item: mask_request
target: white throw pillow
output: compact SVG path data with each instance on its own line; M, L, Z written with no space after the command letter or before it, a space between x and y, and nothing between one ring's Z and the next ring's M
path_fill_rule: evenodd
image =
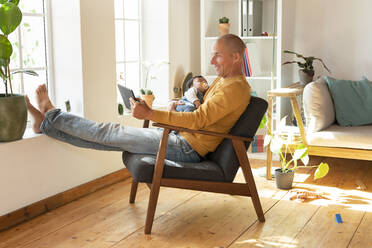
M320 131L325 129L335 122L335 114L334 105L327 85L323 77L321 77L315 81L310 83L305 86L303 94L303 102L304 112L306 120L306 124L307 132L315 132Z

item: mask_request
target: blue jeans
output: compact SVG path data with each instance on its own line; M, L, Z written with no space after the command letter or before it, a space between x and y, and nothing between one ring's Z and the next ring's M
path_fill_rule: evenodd
M155 155L157 154L163 131L162 129L124 127L118 124L110 123L105 124L92 121L70 114L62 112L60 109L55 109L46 113L45 118L41 125L40 130L45 134L59 140L79 147L111 151L127 151L133 153L137 153ZM167 146L166 159L181 162L200 162L202 158L187 142L184 138L177 133L173 131L169 133Z

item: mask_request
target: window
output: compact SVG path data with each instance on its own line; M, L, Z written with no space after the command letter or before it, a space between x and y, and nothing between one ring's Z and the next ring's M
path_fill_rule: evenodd
M141 87L141 64L142 66L141 55L141 0L115 0L115 25L116 33L115 31L116 39L116 65L117 79L118 81L134 91L136 95L139 94L139 90ZM119 97L121 103L121 97Z
M46 14L45 0L28 0L26 1L20 1L19 6L23 14L22 21L17 30L16 30L8 36L13 46L13 52L11 59L10 67L11 71L23 69L33 70L40 75L37 77L24 74L15 74L12 80L13 88L15 93L27 94L33 96L37 86L42 83L48 83L48 64L47 55ZM34 97L30 97L32 102ZM4 91L2 87L0 91Z
M165 105L169 98L169 60L168 25L168 0L115 0L115 17L116 39L116 64L117 80L122 84L130 88L134 91L135 95L139 95L139 88L145 88L151 89L154 93L155 97L154 105ZM118 102L123 101L118 93Z

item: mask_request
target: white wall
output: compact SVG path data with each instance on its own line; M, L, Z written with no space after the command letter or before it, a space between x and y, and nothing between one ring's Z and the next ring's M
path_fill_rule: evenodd
M372 1L368 0L317 0L305 1L283 0L282 39L282 50L291 50L309 56L313 56L321 58L330 69L332 73L330 74L324 69L318 61L314 62L315 72L315 78L321 75L329 75L336 78L358 80L364 75L371 80L372 78L372 38L372 17L371 13L372 7ZM287 85L299 81L297 65L287 65L282 67L282 85ZM288 99L282 100L282 116L288 115L292 112ZM282 62L288 61L294 59L294 55L282 54Z
M295 51L310 56L321 57L332 72L331 76L342 79L351 79L360 80L364 74L367 78L372 79L372 25L372 17L371 13L372 7L372 1L368 0L320 0L302 1L284 0L283 5L283 39L282 48ZM298 79L297 72L298 66L283 66L283 73L284 79L291 83ZM319 63L315 62L316 75L328 74L320 65ZM283 62L292 57L287 55L283 57ZM289 75L288 70L293 70L292 80Z
M169 0L169 45L170 67L170 72L169 95L174 96L173 87L180 87L180 84L184 76L187 72L191 71L195 74L200 74L200 1L196 0Z
M0 149L1 159L0 166L1 170L0 175L0 216L64 191L108 174L123 168L120 152L112 152L96 151L78 148L58 141L50 138L44 135L9 143L0 143Z
M115 121L117 114L117 98L115 50L115 35L114 12L114 0L105 1L103 6L101 0L81 0L80 3L82 40L81 44L82 50L84 90L84 109L85 117L92 120L101 121Z

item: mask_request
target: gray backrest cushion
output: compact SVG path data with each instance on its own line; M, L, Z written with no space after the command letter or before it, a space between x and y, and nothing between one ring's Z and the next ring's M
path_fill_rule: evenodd
M266 101L262 99L257 97L251 96L250 103L239 119L233 127L229 133L233 135L253 138L266 111L268 105ZM207 155L207 159L211 160L217 163L221 167L224 172L227 181L232 182L236 174L239 167L239 163L233 147L231 139L224 139L214 152ZM246 149L248 149L250 142L245 142Z

